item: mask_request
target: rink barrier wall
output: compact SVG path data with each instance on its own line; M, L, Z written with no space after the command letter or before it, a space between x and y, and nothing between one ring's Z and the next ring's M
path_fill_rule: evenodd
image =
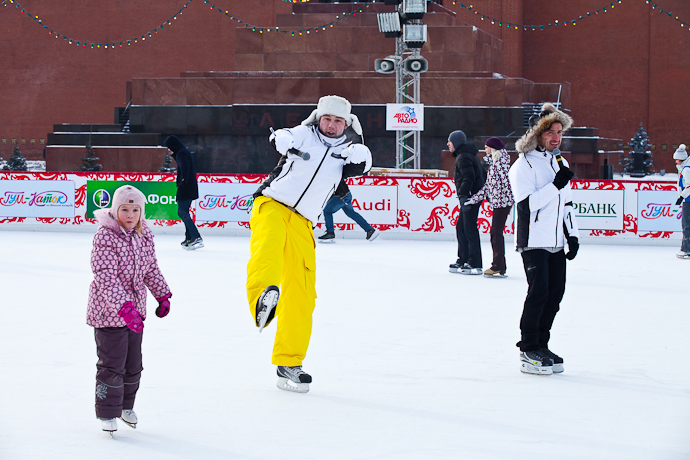
M23 230L63 230L88 228L96 224L91 212L108 202L108 195L119 185L115 182L150 183L142 187L148 190L147 219L155 230L173 229L182 233L183 223L176 217L176 202L172 193L175 175L168 173L0 172L0 227ZM625 180L572 180L573 198L581 236L615 240L626 239L680 239L680 206L675 206L677 185L672 179L663 181ZM365 176L348 180L353 196L353 204L371 225L393 238L411 238L446 235L448 239L454 238L459 206L453 179L440 177L417 177ZM252 193L267 176L252 174L198 174L200 197L190 209L198 227L229 235L249 234L249 211ZM348 234L363 233L359 227L339 211L334 215L336 231ZM480 233L488 234L491 227L492 208L485 200L481 206L478 222ZM513 211L503 232L507 235L514 234ZM325 229L322 219L316 228ZM156 189L167 190L157 194Z

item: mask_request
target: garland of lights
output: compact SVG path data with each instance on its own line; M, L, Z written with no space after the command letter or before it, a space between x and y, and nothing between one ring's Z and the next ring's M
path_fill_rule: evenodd
M616 6L613 2L599 10L595 10L593 13L587 12L585 16L579 16L579 18L563 22L556 20L554 24L538 25L528 25L512 23L504 23L507 28L522 29L526 31L531 29L532 31L539 30L543 31L545 27L567 26L569 23L573 26L577 25L577 21L593 16L597 16L600 12L607 13L608 9L612 9ZM503 21L498 19L488 17L482 13L481 15L481 20L487 20L491 21L491 24L496 24L496 22L500 28L504 25ZM459 3L460 8L467 8L468 11L472 11L475 15L479 16L480 14L472 5L467 6L462 3ZM688 24L680 20L678 16L675 16L674 20L681 22L680 26L683 27ZM673 18L672 12L666 12L668 16ZM652 10L656 9L658 5L653 3ZM664 9L661 7L659 13L665 13ZM617 0L618 4L622 3L622 0ZM645 0L648 5L651 0ZM458 3L454 0L453 5ZM687 29L690 30L690 25Z
M298 35L309 34L312 30L318 34L320 28L325 31L327 27L332 28L336 22L340 21L340 15L336 15L336 20L327 24L311 28L295 30L282 30L278 27L271 28L267 27L262 27L247 23L231 15L211 3L210 9L215 10L237 22L244 24L244 28L261 33L274 31L289 34L294 37L296 32ZM75 40L52 30L42 22L37 15L33 16L17 2L15 8L22 14L26 13L29 17L38 23L57 39L61 37L70 44L76 43L78 47L82 46L86 48L116 48L119 43L89 43L79 40ZM545 27L567 26L569 24L575 26L578 20L597 15L601 12L605 13L616 6L613 2L599 10L595 10L593 13L587 12L585 17L580 15L578 19L562 22L556 20L554 24L538 25L524 25L509 22L505 24L508 29L539 30L543 31ZM184 10L193 0L187 0L180 10L162 24L136 38L120 41L118 46L122 48L125 44L130 46L146 39L146 35L150 38L160 30L164 30L166 25L171 26L178 15L182 15ZM659 13L664 13L680 22L681 28L687 25L690 32L690 25L680 20L678 16L673 17L673 13L659 7ZM481 20L488 20L500 27L504 25L503 21L481 14ZM480 13L472 6L459 3L461 9L465 8L479 17ZM343 13L343 18L362 12L362 8L358 8L348 13ZM2 6L7 7L7 2L14 5L16 0L0 0ZM291 3L305 3L311 0L282 0ZM659 5L654 3L651 8L655 10ZM365 8L369 7L369 2L365 0ZM646 4L650 4L651 0L646 0ZM205 5L211 0L204 0ZM617 0L618 5L623 0ZM370 0L373 4L377 0ZM453 5L458 3L453 0Z
M56 39L62 38L70 44L76 43L78 47L82 46L86 48L101 48L102 45L105 48L116 48L117 44L116 42L102 44L100 43L88 43L85 41L75 40L52 30L42 22L37 15L33 16L17 2L15 8L22 14L26 13L29 17L41 25L44 29L49 30L50 36L55 35ZM192 0L187 0L187 1L180 10L164 23L157 27L136 38L120 41L119 44L120 49L125 44L129 46L133 43L137 44L139 40L146 41L146 34L150 38L160 30L164 30L165 26L171 26L173 21L177 19L177 16L183 14L183 10L190 4ZM14 5L14 0L3 0L1 5L7 7L7 1Z
M277 27L274 28L262 27L247 23L229 14L229 12L216 7L215 5L211 5L210 9L215 10L240 23L244 24L244 28L261 33L274 31L278 32L289 33L294 37L296 33L303 36L303 33L309 34L312 30L318 33L319 29L326 30L326 27L333 27L336 22L341 20L340 15L336 15L336 21L316 27L299 30L281 30ZM78 47L82 46L91 49L104 47L105 49L117 47L118 43L116 42L102 44L100 43L88 43L84 41L71 38L52 30L42 22L37 15L35 16L30 13L17 2L15 8L22 14L26 13L28 17L39 23L44 29L49 30L49 34L57 39L61 37L70 44L76 43ZM169 19L159 26L149 31L137 38L125 40L118 42L121 49L125 44L129 46L138 43L139 40L146 41L146 34L150 38L160 30L164 30L166 25L171 26L173 21L177 19L177 16L183 14L183 11L193 0L188 0L181 9ZM354 16L357 12L361 13L363 8L358 8L348 13L343 13L343 18L350 16ZM14 4L16 0L1 0L2 6L8 7L7 2ZM311 1L309 0L283 0L292 3ZM365 8L369 7L368 2L365 1ZM207 5L211 0L204 0ZM371 0L373 4L377 0Z
M296 30L282 30L278 27L271 28L258 26L247 23L229 14L229 12L221 9L212 4L211 4L210 9L215 10L236 21L239 23L243 23L245 29L251 29L253 31L258 31L259 33L275 31L276 32L289 33L294 37L296 33L303 36L303 33L310 34L310 31L313 30L318 33L319 29L326 30L326 27L333 27L336 22L341 20L340 15L336 15L336 21L311 28ZM358 8L348 13L343 13L343 18L350 16L354 16L357 12L361 13L363 8ZM203 0L206 4L210 3L210 0ZM364 2L367 9L369 6L368 2ZM375 0L371 1L375 4Z

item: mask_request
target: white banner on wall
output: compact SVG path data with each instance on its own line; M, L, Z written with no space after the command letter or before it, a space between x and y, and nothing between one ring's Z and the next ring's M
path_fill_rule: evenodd
M394 225L397 223L398 205L398 186L365 186L351 185L349 187L353 197L352 202L353 208L357 213L361 214L368 223L374 225ZM344 212L339 211L333 214L334 223L339 224L352 224L354 221L347 217ZM324 223L323 215L318 222Z
M199 183L199 198L196 205L196 220L201 221L236 222L249 222L249 206L252 201L252 195L258 189L260 184L252 183Z
M424 131L424 104L386 104L386 130L391 131L401 130L408 131Z
M638 191L638 231L654 231L677 232L682 231L681 221L682 213L682 205L675 205L678 195L677 191L659 191Z
M5 217L48 218L75 218L75 213L74 199L75 195L75 186L73 181L54 181L2 180L0 184L0 216Z
M625 191L618 189L614 190L574 189L572 191L573 206L578 228L582 230L613 230L620 231L624 230L624 213Z

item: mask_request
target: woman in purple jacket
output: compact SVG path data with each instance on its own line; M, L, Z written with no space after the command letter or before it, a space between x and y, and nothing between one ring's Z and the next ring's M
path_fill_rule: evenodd
M146 311L147 287L159 303L155 314L162 318L170 312L170 290L158 267L152 233L144 220L145 198L142 192L128 184L117 189L113 195L111 208L98 210L93 213L99 224L93 243L91 262L94 279L90 286L87 316L87 324L94 327L98 359L97 366L95 400L96 415L101 421L102 429L112 434L117 428L116 418L120 418L128 425L135 429L138 420L133 407L142 369L141 345Z
M490 137L485 143L485 155L484 160L489 164L489 168L486 181L483 187L467 201L467 204L481 203L483 199L488 199L493 209L492 223L490 233L490 238L493 254L491 267L483 272L485 277L505 277L506 270L505 247L503 232L506 220L514 203L514 199L508 177L510 166L510 158L505 149L504 143L497 137Z

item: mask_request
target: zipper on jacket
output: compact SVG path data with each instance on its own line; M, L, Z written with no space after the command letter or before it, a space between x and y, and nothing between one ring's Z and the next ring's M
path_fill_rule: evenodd
M291 170L294 164L294 160L289 166L287 171L281 176L278 177L273 181L276 182L281 179L287 176Z
M303 197L306 193L318 173L320 169L320 168L327 157L331 147L329 146L326 151L322 159L314 173L310 181L304 190L299 198L294 205L295 209L296 208Z
M535 224L538 220L538 217L540 210L537 210L535 217L535 222L534 220Z

